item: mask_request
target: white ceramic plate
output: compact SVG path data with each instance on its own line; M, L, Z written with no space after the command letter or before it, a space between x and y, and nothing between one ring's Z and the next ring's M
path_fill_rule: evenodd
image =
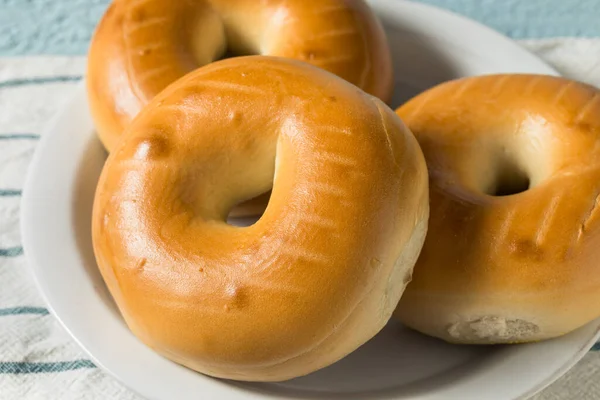
M178 399L329 399L333 398L356 399L513 399L527 397L555 380L585 354L598 336L600 321L596 321L562 338L535 344L500 347L478 347L454 346L417 334L393 322L378 336L354 353L332 366L309 376L278 384L259 384L237 383L214 379L195 373L162 358L140 343L127 329L108 293L95 264L90 237L90 219L95 186L106 155L95 136L83 87L45 133L37 149L24 190L22 228L25 252L40 289L54 314L96 363L136 391L151 399L163 400ZM526 72L555 74L554 70L504 37L473 22L441 10L414 3L390 0L378 0L371 2L385 23L393 52L397 85L393 106L422 90L439 82L462 76L498 72Z

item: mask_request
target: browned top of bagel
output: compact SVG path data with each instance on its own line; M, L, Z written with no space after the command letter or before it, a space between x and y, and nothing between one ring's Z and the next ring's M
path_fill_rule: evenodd
M373 336L387 322L405 286L424 237L428 212L426 166L416 141L397 116L379 100L330 73L307 64L289 59L255 56L223 60L197 70L168 87L149 104L128 128L127 136L110 155L99 182L94 209L93 226L94 248L102 274L129 326L145 342L163 354L194 369L217 376L247 380L281 380L308 373L340 359ZM241 229L224 223L229 209L237 202L268 190L274 184L267 210L255 225Z
M399 314L406 323L423 331L452 341L486 343L540 340L568 332L600 315L600 274L598 270L600 245L600 91L588 85L562 78L547 76L510 74L466 78L442 84L418 96L396 111L415 134L425 154L430 175L431 215L428 237L416 267L414 278L400 303Z

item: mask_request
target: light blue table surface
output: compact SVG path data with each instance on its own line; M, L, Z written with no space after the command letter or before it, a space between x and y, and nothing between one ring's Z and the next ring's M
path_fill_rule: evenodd
M33 55L47 54L58 55L85 55L93 29L111 0L0 0L0 56ZM451 10L479 21L513 38L590 37L600 37L600 0L419 0L419 1Z

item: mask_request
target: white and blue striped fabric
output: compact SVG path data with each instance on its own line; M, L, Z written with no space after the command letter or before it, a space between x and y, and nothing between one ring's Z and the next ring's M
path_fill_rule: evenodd
M19 213L21 190L29 162L44 126L70 95L85 70L85 54L93 28L108 4L108 0L0 0L0 400L27 399L110 399L127 400L140 398L94 365L51 316L32 282L20 242ZM521 44L545 59L565 75L600 87L600 0L420 0L426 3L446 8L480 21L518 40ZM534 399L600 399L600 352L592 351L568 374Z

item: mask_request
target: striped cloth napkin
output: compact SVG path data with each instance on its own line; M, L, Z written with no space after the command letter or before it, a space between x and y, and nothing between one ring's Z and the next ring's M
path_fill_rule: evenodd
M69 97L80 80L85 69L85 58L81 56L40 56L34 54L47 53L39 46L40 34L26 34L8 29L15 24L9 13L20 3L37 10L45 4L49 13L58 13L60 3L72 3L81 9L84 0L39 0L24 2L0 0L0 55L12 55L12 57L0 57L0 400L27 399L110 399L125 400L141 398L95 366L48 312L32 281L20 243L19 214L21 190L28 166L41 133L49 120ZM542 57L565 75L600 87L600 28L595 38L553 38L521 40L521 44ZM567 399L600 399L600 352L592 351L564 377L535 397L536 400ZM83 34L74 36L66 43L86 43L95 21L88 16L89 24ZM516 4L549 4L542 0L528 1L503 1L517 9ZM15 31L17 36L24 34L33 44L20 49L20 38L14 39ZM77 53L84 54L85 48L74 46L80 50L65 49L52 51L59 54ZM438 1L457 8L456 4L476 4L470 0ZM89 0L92 8L106 5L106 0ZM46 43L48 49L60 49L60 41ZM575 36L580 33L576 27L560 34ZM597 0L593 0L589 9L600 11ZM589 20L597 29L599 14ZM468 14L475 11L468 8L456 10ZM525 36L517 25L515 36ZM491 22L502 24L495 16ZM66 19L78 26L82 23ZM11 40L19 45L10 46ZM509 20L514 24L518 18ZM551 3L564 4L555 0ZM424 0L431 3L436 0Z

